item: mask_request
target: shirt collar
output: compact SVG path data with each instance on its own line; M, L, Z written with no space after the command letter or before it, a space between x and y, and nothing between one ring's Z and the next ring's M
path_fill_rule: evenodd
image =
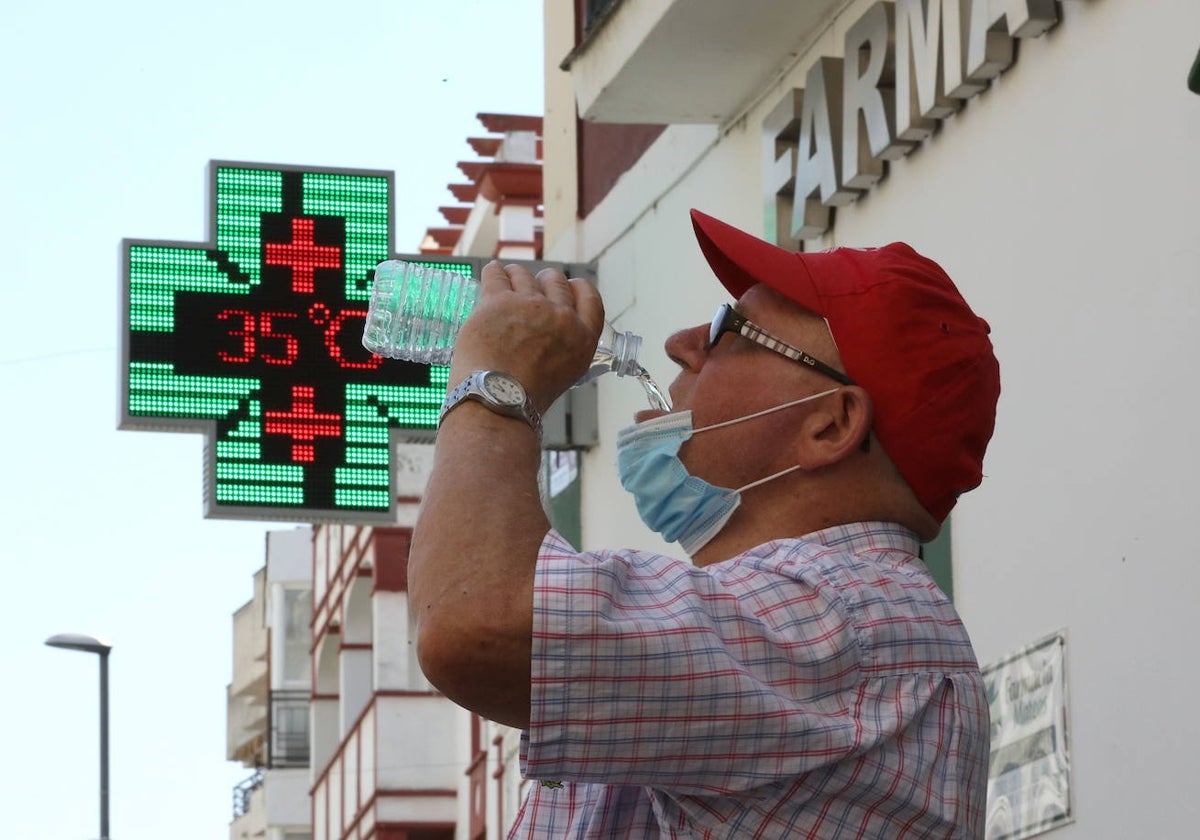
M828 547L855 554L884 551L899 551L914 556L919 556L920 542L918 535L910 529L897 523L873 521L868 521L834 526L810 533L801 538L806 541L815 542Z

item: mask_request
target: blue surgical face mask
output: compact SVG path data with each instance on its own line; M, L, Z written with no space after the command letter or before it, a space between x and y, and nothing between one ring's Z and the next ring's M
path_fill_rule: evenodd
M689 473L677 454L682 444L696 434L739 423L810 401L837 392L835 388L735 419L694 429L691 410L668 414L627 427L618 433L617 446L618 473L623 487L633 495L640 516L646 525L669 541L676 541L692 556L720 532L740 504L743 491L783 476L800 468L796 465L736 489L718 487Z

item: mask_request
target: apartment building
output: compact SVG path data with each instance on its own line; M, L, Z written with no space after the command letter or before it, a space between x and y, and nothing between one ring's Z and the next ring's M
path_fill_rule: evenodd
M234 791L230 840L313 840L309 794L311 758L309 716L311 681L309 654L312 593L312 528L305 527L266 533L265 564L253 577L253 597L233 614L233 675L227 690L227 759L242 763L251 773Z
M1200 69L1200 6L1190 0L937 0L772 2L578 0L546 3L545 258L596 265L600 290L619 327L645 336L644 362L654 376L669 380L672 366L659 348L672 329L707 322L726 297L697 247L689 216L692 207L796 250L906 242L940 262L991 328L1004 388L981 487L961 499L945 532L949 586L994 691L989 838L1025 838L1052 828L1061 839L1188 835L1199 818L1190 749L1200 736L1190 704L1198 679L1186 666L1200 575L1191 556L1189 530L1200 451L1190 427L1199 402L1192 387L1200 345L1200 264L1195 207L1200 178L1200 98L1188 86ZM635 388L600 382L599 444L582 455L581 476L583 504L580 546L619 545L676 553L641 525L615 474L614 434L642 404Z

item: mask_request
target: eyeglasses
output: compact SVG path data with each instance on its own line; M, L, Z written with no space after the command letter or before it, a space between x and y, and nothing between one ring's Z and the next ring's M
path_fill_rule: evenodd
M748 320L728 304L722 304L716 313L711 323L706 351L714 347L726 332L734 332L790 359L801 363L827 376L844 385L855 385L856 383L846 375L818 359L770 334Z

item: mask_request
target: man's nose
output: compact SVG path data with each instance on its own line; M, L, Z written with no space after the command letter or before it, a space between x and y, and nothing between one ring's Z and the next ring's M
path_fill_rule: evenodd
M697 325L676 332L669 336L664 344L664 348L669 358L678 365L685 370L696 370L703 364L708 336L708 325Z

